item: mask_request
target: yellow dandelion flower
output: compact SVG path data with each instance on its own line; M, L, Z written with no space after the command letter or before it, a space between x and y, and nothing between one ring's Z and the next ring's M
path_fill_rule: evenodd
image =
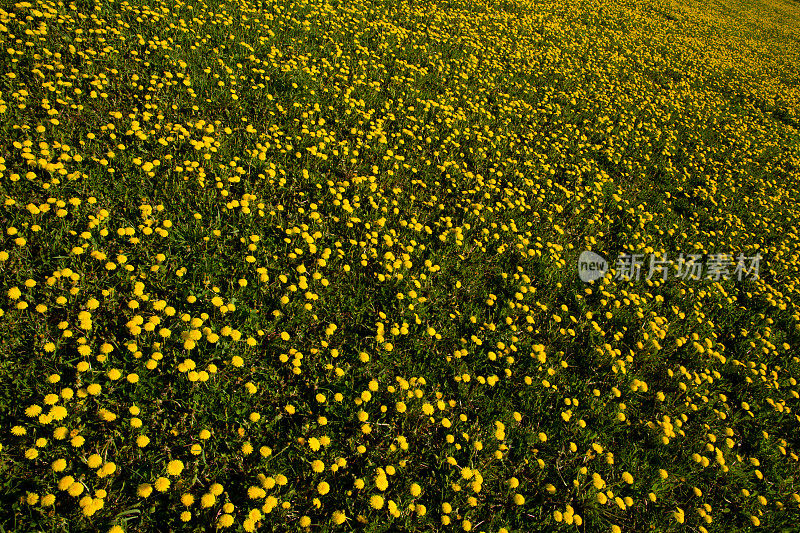
M168 463L167 468L167 473L172 476L176 476L180 475L184 468L183 462L179 460L173 460Z
M378 510L383 508L384 504L384 498L379 495L373 495L370 500L370 504L372 508Z
M333 523L337 525L341 525L345 522L347 518L344 512L338 510L333 513L332 518Z
M85 488L83 484L79 482L73 482L66 491L73 497L79 496L83 492Z

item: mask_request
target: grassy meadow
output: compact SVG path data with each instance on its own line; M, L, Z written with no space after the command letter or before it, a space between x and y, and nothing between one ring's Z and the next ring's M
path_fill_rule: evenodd
M800 3L793 0L57 0L8 1L0 8L0 531L492 532L800 532L800 68ZM759 278L617 280L613 272L588 285L578 278L578 255L592 249L613 263L620 253L761 255Z

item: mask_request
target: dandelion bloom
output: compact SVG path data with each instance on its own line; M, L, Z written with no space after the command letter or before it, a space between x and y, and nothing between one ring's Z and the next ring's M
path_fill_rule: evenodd
M383 508L384 504L384 498L379 495L373 495L370 500L370 504L372 508L377 510Z
M346 519L346 517L345 513L339 510L338 510L334 512L332 516L332 520L336 525L340 525L344 523Z
M154 484L155 489L160 492L164 492L168 490L171 484L170 479L163 477L159 477Z

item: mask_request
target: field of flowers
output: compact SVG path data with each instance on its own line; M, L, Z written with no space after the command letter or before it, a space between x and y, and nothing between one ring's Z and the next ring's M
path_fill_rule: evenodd
M792 0L409 0L9 0L0 9L0 511L0 531L458 531L493 532L797 531L800 514L800 112L800 4ZM587 285L578 279L577 258L586 249L613 260L621 253L762 255L759 279L625 280L612 274Z

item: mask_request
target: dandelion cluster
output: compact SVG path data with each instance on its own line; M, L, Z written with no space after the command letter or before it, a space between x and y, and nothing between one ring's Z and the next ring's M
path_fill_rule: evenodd
M228 1L176 0L28 0L0 8L0 362L0 436L1 516L37 529L167 530L336 531L660 531L683 527L697 532L795 528L800 496L791 481L798 468L800 289L797 220L800 171L797 6L779 1L663 2L544 0L418 2L301 0ZM576 279L576 256L586 248L613 258L622 251L650 254L761 253L760 279L624 282L607 275L589 286Z

